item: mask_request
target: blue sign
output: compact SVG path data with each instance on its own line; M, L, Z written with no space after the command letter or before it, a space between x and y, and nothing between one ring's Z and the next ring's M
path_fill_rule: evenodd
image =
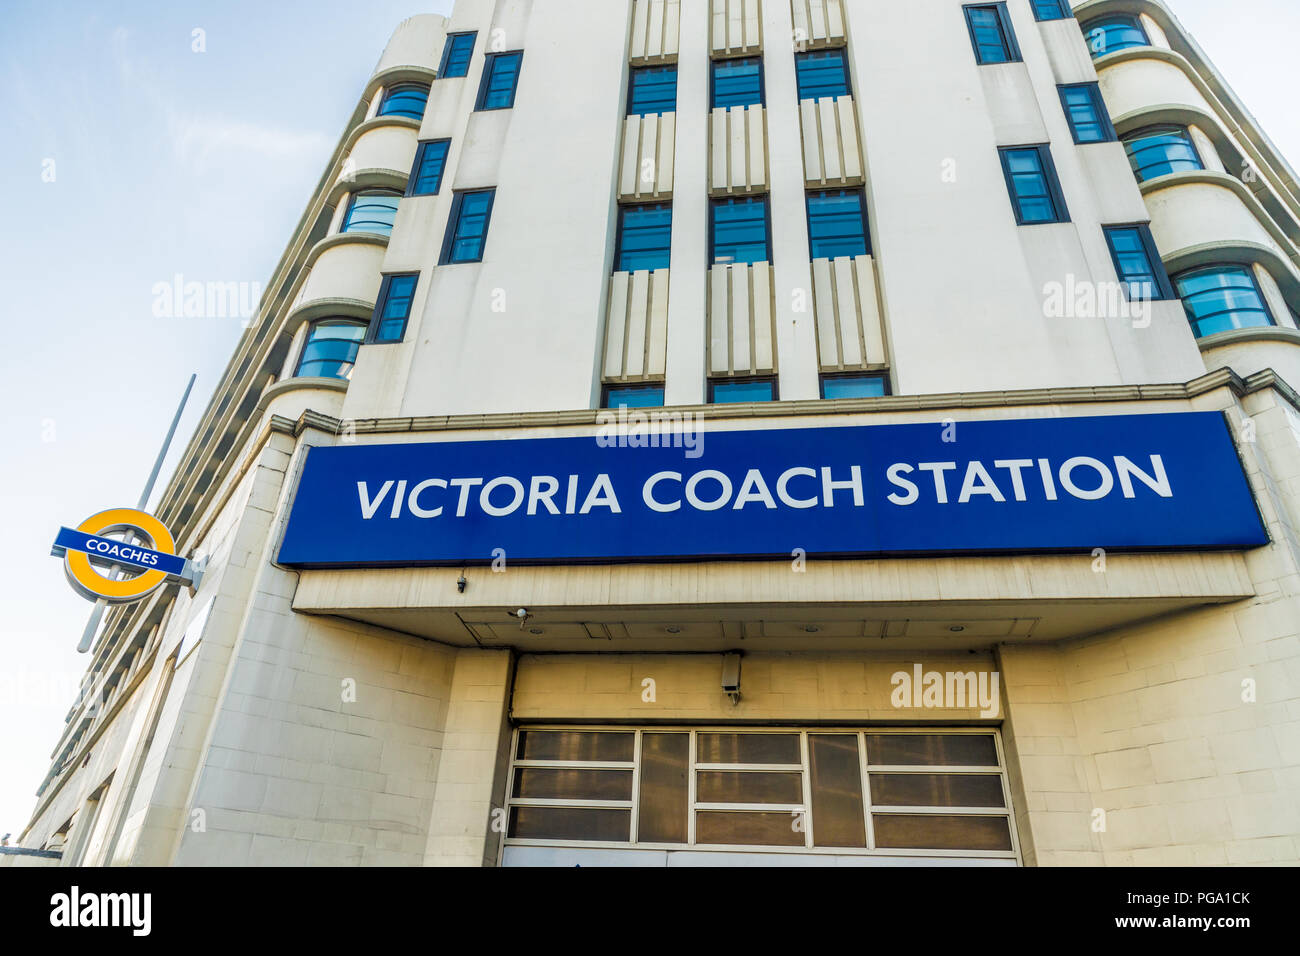
M110 538L106 538L61 526L54 542L53 551L58 557L69 551L87 554L92 562L103 564L118 564L145 570L159 570L168 575L182 576L186 569L186 560L173 554L161 552Z
M315 447L308 452L278 560L287 565L314 567L448 565L506 560L539 563L787 557L801 549L807 556L1171 549L1245 549L1269 542L1223 415L1214 411L1140 415L688 433L684 435L606 432L602 436Z

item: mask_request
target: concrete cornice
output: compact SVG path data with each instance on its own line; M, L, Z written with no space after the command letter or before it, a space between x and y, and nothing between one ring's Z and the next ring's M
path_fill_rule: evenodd
M1278 341L1300 346L1300 330L1279 326L1264 326L1229 330L1198 339L1198 346L1203 353L1220 347L1254 341Z

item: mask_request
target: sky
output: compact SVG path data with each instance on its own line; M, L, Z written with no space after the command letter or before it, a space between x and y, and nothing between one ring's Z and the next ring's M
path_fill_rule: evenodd
M158 289L180 282L240 282L251 297L267 282L392 30L407 15L449 12L448 0L0 0L0 162L11 226L0 234L0 449L0 506L7 517L0 575L0 834L23 831L88 658L74 652L91 606L72 592L49 548L59 525L74 525L104 508L136 504L188 377L197 372L198 381L158 487L161 491L238 340L242 317L185 318L160 314ZM1300 165L1300 116L1293 99L1293 39L1300 34L1300 5L1293 0L1167 0L1294 167Z

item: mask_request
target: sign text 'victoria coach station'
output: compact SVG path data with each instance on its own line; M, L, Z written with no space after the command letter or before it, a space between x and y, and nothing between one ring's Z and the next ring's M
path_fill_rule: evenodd
M944 441L939 425L918 424L708 432L701 455L688 460L670 447L608 447L591 437L317 447L309 450L279 557L282 563L306 567L387 566L487 562L499 548L514 561L616 561L789 556L796 548L811 556L1116 549L1247 548L1268 542L1224 417L1216 411L1166 414L965 422L957 426L956 441Z

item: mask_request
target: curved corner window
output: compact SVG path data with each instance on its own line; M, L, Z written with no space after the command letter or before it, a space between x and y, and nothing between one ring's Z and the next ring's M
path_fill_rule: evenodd
M1086 22L1081 26L1093 58L1097 58L1124 49L1150 45L1150 41L1138 17L1131 15L1116 15Z
M378 116L395 115L404 116L419 120L423 117L426 107L429 90L427 85L416 83L398 83L385 90L378 112Z
M1136 177L1139 183L1173 173L1204 169L1203 164L1186 128L1170 126L1144 128L1124 137L1123 142Z
M326 319L315 322L311 325L295 375L299 377L316 377L349 379L368 324L362 321L345 319Z
M1194 333L1197 338L1235 329L1275 325L1249 265L1216 265L1186 271L1174 277L1174 285L1182 301Z
M359 232L387 236L391 235L398 205L401 197L398 192L387 190L363 190L353 193L340 232Z

